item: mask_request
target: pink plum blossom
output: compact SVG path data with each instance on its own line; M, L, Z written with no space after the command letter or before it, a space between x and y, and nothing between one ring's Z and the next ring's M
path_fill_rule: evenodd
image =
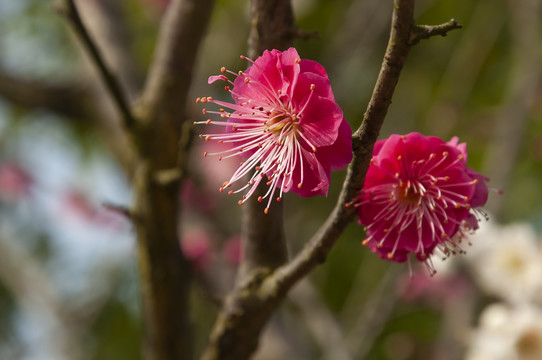
M0 200L7 200L13 202L22 197L29 194L33 180L29 174L21 167L14 163L5 162L7 163L0 163Z
M435 309L440 309L448 303L456 301L464 301L471 291L471 284L466 276L459 274L442 274L438 277L432 277L420 271L415 271L414 275L409 275L405 274L399 277L397 285L397 290L401 298L406 301L411 302L423 301Z
M223 255L227 263L233 266L238 266L241 262L243 258L243 251L242 240L240 235L235 235L226 240L224 244L222 249Z
M265 195L259 197L258 201L267 200L266 214L277 191L277 201L281 201L283 194L290 191L302 196L327 195L331 172L344 168L352 159L351 138L351 128L344 118L341 109L335 101L326 71L318 62L301 59L294 47L282 52L277 50L267 51L254 61L245 57L251 64L246 71L237 73L221 68L222 75L209 77L209 84L221 79L227 83L225 89L230 92L234 102L230 103L208 97L198 98L197 102L216 104L221 108L217 111L202 110L204 114L213 114L227 121L208 120L198 123L217 125L226 128L224 133L210 133L199 136L207 141L212 140L231 145L228 150L203 155L217 155L219 160L240 156L243 160L229 180L225 181L220 191L244 181L245 175L249 175L248 183L243 183L237 190L228 190L229 194L245 191L241 204L252 195L260 183L264 182L268 187ZM233 82L228 78L227 74L236 78Z
M211 241L207 232L199 228L192 228L183 233L180 242L181 248L184 255L192 264L195 270L204 270L209 265L211 252Z
M61 195L60 203L60 216L67 220L82 220L87 223L93 225L108 228L114 230L119 230L123 228L127 225L127 214L121 209L114 205L105 203L100 205L97 204L85 193L75 189L70 189Z
M411 252L420 261L424 261L429 269L434 272L428 257L437 249L446 255L462 252L460 242L467 232L478 228L478 214L485 215L478 207L484 205L488 196L488 190L485 184L489 179L466 166L467 156L466 143L459 144L456 136L447 143L437 137L427 136L417 133L411 133L403 136L393 135L375 144L371 162L360 198L356 205L360 223L366 226L366 239L362 242L382 258L403 263Z

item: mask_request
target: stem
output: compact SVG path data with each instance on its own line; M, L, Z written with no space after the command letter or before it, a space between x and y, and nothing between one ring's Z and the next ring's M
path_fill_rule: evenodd
M58 11L66 16L72 25L76 34L79 38L87 51L93 62L96 66L101 77L114 103L122 117L124 126L128 129L132 129L135 122L129 105L118 81L106 64L104 59L100 51L91 37L84 24L81 18L78 10L75 4L74 0L65 0L63 5L58 7Z
M423 39L427 39L433 36L439 35L445 37L449 31L462 28L462 25L457 23L455 19L452 19L447 22L442 24L436 25L415 25L412 31L410 42L411 46Z

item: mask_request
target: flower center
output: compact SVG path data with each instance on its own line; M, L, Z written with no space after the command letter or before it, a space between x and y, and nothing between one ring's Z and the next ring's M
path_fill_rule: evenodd
M412 205L419 204L421 196L418 186L414 183L410 181L400 183L398 187L396 188L395 193L395 198L399 201L404 203L408 205Z
M269 120L267 120L264 127L264 131L270 131L274 136L279 137L279 142L283 142L285 137L293 133L295 135L297 131L298 127L298 122L296 114L291 114L284 110L273 110L269 116Z
M530 329L521 335L521 337L517 341L515 345L517 351L521 358L531 358L538 357L542 352L542 340L541 335L539 330L532 328L534 329Z
M520 273L526 270L526 264L525 260L521 255L517 253L512 252L505 255L503 259L501 259L502 264L509 270L516 273Z

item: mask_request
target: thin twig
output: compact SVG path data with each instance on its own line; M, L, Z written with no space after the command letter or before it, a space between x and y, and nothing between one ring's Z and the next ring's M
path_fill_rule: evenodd
M462 25L457 23L455 19L452 19L447 22L442 24L436 25L415 25L412 30L410 40L410 44L413 45L417 43L423 39L427 39L433 36L439 35L445 37L449 31L462 28Z
M116 106L123 119L124 126L128 129L132 129L135 122L129 105L118 81L106 64L100 51L91 37L84 24L73 0L64 0L63 4L57 6L57 11L65 16L69 20L73 27L75 32L79 38L98 69L98 71Z
M133 102L139 94L142 84L142 72L136 61L136 57L133 50L133 36L128 19L130 14L125 11L126 7L122 1L87 1L75 0L80 14L82 14L84 23L88 33L92 34L97 46L103 55L105 63L109 65L109 69L115 74L129 104Z

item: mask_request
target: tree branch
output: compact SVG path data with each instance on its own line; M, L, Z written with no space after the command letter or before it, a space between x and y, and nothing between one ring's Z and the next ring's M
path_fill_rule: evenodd
M410 45L414 45L423 39L427 39L433 36L439 35L445 37L449 31L462 28L462 25L457 23L455 19L452 19L447 22L439 25L415 25L411 32L410 41Z
M258 196L266 192L261 187L243 204L242 236L244 255L236 280L238 286L227 299L217 319L210 338L210 342L202 357L207 360L216 359L230 359L240 360L248 358L257 347L261 330L275 307L269 307L269 311L258 311L259 304L252 302L252 294L244 297L240 290L247 286L255 286L263 274L267 274L287 261L287 248L284 232L282 203L275 203L268 214L264 214L265 204L257 201ZM285 50L290 47L297 29L290 0L251 0L251 24L248 45L248 56L254 59L265 51L274 49ZM233 316L237 325L251 323L249 327L237 326L230 328L223 321L229 321ZM256 311L248 311L238 314L238 309L251 309Z
M124 126L128 129L132 129L135 122L131 110L124 94L117 80L106 64L100 51L86 29L83 23L76 6L73 0L65 0L61 5L57 6L57 10L67 18L71 23L76 34L80 39L92 60L97 67L100 75L114 102L114 103L122 117Z
M248 54L250 58L255 58L263 53L264 50L273 50L271 49L285 50L292 45L293 38L299 33L295 21L293 11L289 0L271 0L267 1L261 0L251 0L250 10L251 14L251 22L250 33L248 43L249 50Z
M183 124L187 118L186 99L191 82L196 56L213 8L214 0L176 0L171 2L163 18L157 42L157 46L140 102L135 109L137 120L135 136L140 156L140 161L135 182L137 226L138 250L141 291L145 333L144 358L150 360L179 360L192 359L193 346L188 301L192 276L190 265L183 255L179 245L179 190L190 136Z
M244 255L237 278L239 282L247 278L256 269L274 269L286 262L288 256L283 221L283 203L275 203L269 214L263 213L266 205L257 201L258 197L265 194L265 190L261 185L252 197L247 200L243 207L242 234ZM250 8L251 12L251 25L248 43L248 55L254 59L265 51L274 49L285 50L291 46L296 26L290 0L252 0Z
M91 95L86 92L83 88L75 84L66 83L64 84L50 84L34 80L30 80L13 77L0 70L0 95L15 104L31 109L36 109L43 108L64 116L69 118L86 119L90 118L88 109L93 100L88 100Z
M79 12L86 27L87 31L96 40L96 46L100 49L104 58L104 62L109 65L109 70L115 74L120 86L125 92L128 103L131 103L138 96L142 86L142 74L136 62L132 48L132 38L128 24L129 22L125 13L123 3L118 1L100 1L76 0Z
M159 117L157 112L172 113L172 122L178 134L181 123L180 119L185 115L185 98L188 92L197 51L214 5L214 0L197 1L193 0L185 0L181 1L172 1L162 21L158 43L141 98L141 106L137 107L142 114L142 122L148 122Z
M285 263L288 256L283 221L283 202L275 203L268 214L263 213L267 203L261 203L257 201L257 197L265 195L265 189L261 185L248 200L243 204L242 232L243 258L237 276L237 282L250 277L252 272L256 269L275 269Z

